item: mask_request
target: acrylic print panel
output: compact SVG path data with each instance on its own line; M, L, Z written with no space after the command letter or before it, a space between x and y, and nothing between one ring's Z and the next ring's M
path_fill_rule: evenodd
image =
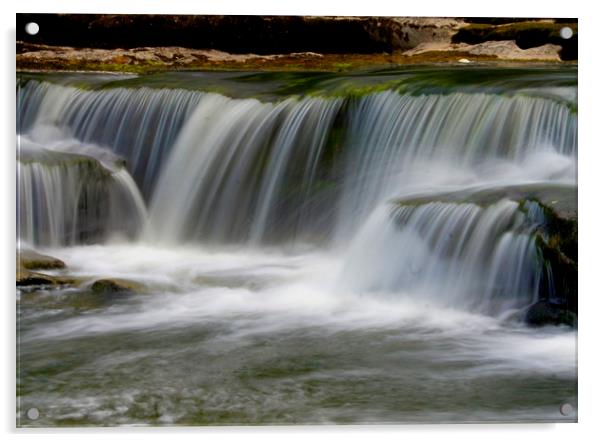
M151 425L328 424L479 422L575 422L577 418L577 20L571 19L85 15L21 14L17 15L17 294L18 316L17 425L24 427Z

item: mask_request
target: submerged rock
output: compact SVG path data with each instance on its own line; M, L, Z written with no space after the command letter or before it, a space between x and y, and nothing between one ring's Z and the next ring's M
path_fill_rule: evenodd
M540 300L528 308L525 315L525 321L528 325L533 326L558 325L567 325L573 327L577 327L577 315L561 306L553 304L544 300Z
M43 289L57 289L69 286L78 287L84 292L79 292L75 298L84 298L96 295L110 296L116 294L132 294L146 291L145 285L133 281L113 278L96 279L91 285L89 277L81 277L75 278L65 274L66 264L60 259L50 256L41 254L33 250L22 250L17 252L16 286L28 294ZM59 271L54 274L43 273L37 270Z
M108 295L121 293L124 294L130 294L139 293L144 291L144 286L141 284L133 281L120 279L99 279L94 282L91 287L92 292L96 294Z

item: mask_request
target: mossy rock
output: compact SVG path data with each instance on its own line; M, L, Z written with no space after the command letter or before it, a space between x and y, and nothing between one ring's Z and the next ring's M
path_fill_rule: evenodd
M41 254L33 250L24 249L26 250L17 250L17 258L18 266L30 270L41 269L50 270L66 268L66 264L60 259L50 256Z

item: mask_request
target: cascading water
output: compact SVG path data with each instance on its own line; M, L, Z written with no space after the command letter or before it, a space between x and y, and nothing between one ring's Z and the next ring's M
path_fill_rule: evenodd
M296 203L303 205L305 197L315 183L318 165L328 134L341 103L339 99L310 98L299 101L291 99L275 104L264 104L254 100L234 100L211 94L204 97L179 138L152 200L151 219L158 237L180 240L191 236L221 241L241 238L258 244L264 239L267 230L277 228L283 217L283 210L278 210L295 192L298 196ZM200 179L181 181L182 174Z
M167 384L157 407L139 412L147 418L157 411L165 422L214 422L208 409L224 410L227 395L215 385L250 385L242 421L234 408L224 422L276 422L296 416L303 421L342 421L365 411L354 396L384 398L363 421L397 421L400 397L421 402L423 391L435 401L461 396L464 405L476 399L457 387L457 382L485 389L499 381L499 367L506 367L513 377L502 380L520 391L523 373L535 373L531 381L557 385L556 393L534 399L533 416L549 416L541 406L575 394L565 381L574 377L572 341L561 331L534 335L520 324L520 311L542 297L541 281L548 279L544 289L554 292L552 270L544 264L536 239L547 222L543 207L532 194L576 191L577 123L574 72L522 74L518 69L482 85L425 86L419 71L415 79L405 76L390 88L359 95L329 79L332 89L300 96L280 93L278 87L259 99L192 89L196 76L182 87L147 87L142 79L82 75L58 83L33 76L18 83L18 233L20 241L66 260L75 276L142 279L156 296L116 305L79 318L76 312L58 319L48 317L48 329L24 326L24 347L49 340L74 342L82 336L93 336L104 354L113 355L113 336L128 336L138 365L155 348L179 374L166 380L163 372L148 364L151 385ZM319 371L317 398L310 389L291 392L277 374L316 358L324 366L299 368L294 377ZM106 367L136 386L140 382L122 354ZM200 368L204 379L222 379L208 384L198 377L192 390L173 384ZM374 379L368 391L334 391L336 382L362 385L362 379ZM254 412L255 396L265 389L281 396ZM203 396L202 419L181 408ZM331 398L346 397L350 408L328 412ZM74 397L58 414L69 417L82 407ZM291 356L290 349L317 349L300 362ZM281 417L282 396L300 406ZM111 409L116 423L137 421L135 417ZM392 397L378 385L403 386L403 394ZM164 346L162 329L175 330L171 349ZM132 390L120 398L133 408L139 391ZM425 416L406 412L407 420L428 421L442 415ZM530 361L531 347L545 343L537 362ZM438 372L447 363L466 368L467 372ZM104 408L114 400L95 389ZM516 420L510 398L507 407L506 420ZM277 359L269 359L262 348L267 342ZM247 352L243 361L235 356L240 348ZM257 79L241 78L244 88ZM194 354L195 365L180 356ZM323 333L338 343L329 347ZM423 387L407 387L407 379ZM463 405L450 405L461 414ZM359 79L378 81L379 75Z
M129 171L137 180L144 195L150 195L154 182L174 140L186 120L199 101L199 94L180 90L122 89L109 89L105 91L89 91L76 88L29 81L18 89L18 97L19 133L26 133L40 125L66 127L72 135L83 143L107 146L127 161Z
M509 184L562 182L570 184L575 181L576 119L569 106L560 101L538 96L456 92L445 94L403 95L391 90L357 98L290 98L274 103L183 90L123 89L84 91L75 88L28 81L19 92L21 131L34 134L47 127L67 132L83 144L95 142L122 156L147 198L150 211L145 237L152 241L243 242L258 245L276 239L280 242L316 238L335 240L334 244L346 244L375 211L382 212L392 199L419 192L476 186L495 187ZM535 270L536 254L527 234L492 224L502 214L489 207L490 217L466 213L467 207L478 212L477 206L449 205L440 208L435 204L417 208L412 223L395 226L384 243L399 235L410 238L421 232L436 232L425 235L447 235L445 241L427 237L424 245L432 255L414 257L412 248L400 243L398 253L416 265L422 258L429 261L428 268L405 280L437 281L455 304L482 305L484 311L499 310L492 304L515 305L511 299L522 299L521 306L536 298ZM88 221L78 221L80 201L124 201L117 195L102 198L71 172L54 172L55 178L44 178L40 166L23 166L19 179L23 181L22 230L27 241L72 244L79 237L95 223L108 231L115 229L110 218L123 218L123 209L113 207L108 222L97 214L108 210L88 210ZM142 204L129 184L125 184L137 213L133 218L140 218ZM407 271L399 258L392 270L395 279L403 278ZM499 266L509 262L526 263L513 270L505 265L505 280L500 282ZM372 276L382 290L388 277L376 269ZM440 263L441 248L455 250L446 265ZM539 168L528 165L545 159L556 167ZM373 256L373 264L388 265L386 258ZM122 171L115 175L117 186L127 179ZM450 218L458 217L457 225L444 225ZM49 195L60 195L61 201L51 201ZM353 268L354 251L346 268Z
M521 163L539 152L553 152L563 156L573 157L576 153L576 119L568 106L540 98L517 95L509 97L504 95L454 93L443 95L401 96L393 91L364 97L351 112L347 147L349 157L345 179L345 191L342 217L365 219L377 204L387 197L391 198L413 191L421 191L436 187L464 186L489 180L491 166ZM514 180L549 179L544 174L551 174L548 168L532 168L536 176L507 177ZM570 170L559 177L566 182L575 182Z
M145 205L136 185L124 167L107 158L106 153L93 146L83 146L76 141L67 139L54 144L45 137L47 149L27 136L22 136L20 140L19 159L17 170L18 238L25 244L43 246L56 246L103 242L110 238L121 237L132 238L137 235L146 218ZM102 160L89 155L91 151L105 153Z
M391 213L391 208L383 206L374 213L354 242L341 276L341 284L360 293L394 293L418 298L427 303L441 303L450 307L481 311L490 314L500 314L518 306L529 305L537 300L541 264L538 259L534 241L529 235L531 226L515 201L503 200L484 209L470 202L461 204L436 202L415 206L402 206Z

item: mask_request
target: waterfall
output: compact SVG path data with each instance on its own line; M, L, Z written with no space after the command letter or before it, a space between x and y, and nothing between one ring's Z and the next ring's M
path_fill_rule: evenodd
M67 158L50 164L37 162L20 162L17 170L18 208L18 237L29 244L56 246L67 244L88 243L101 241L111 236L120 235L127 237L135 237L145 215L144 204L137 194L135 184L124 168L112 173L105 170L97 163L88 159L78 158Z
M341 219L365 219L379 202L418 189L422 190L434 187L464 186L491 179L491 174L504 175L492 170L492 165L509 164L517 165L530 161L544 161L552 152L559 161L564 162L563 157L576 157L577 141L577 119L568 106L538 97L493 95L478 93L452 93L445 95L402 95L390 91L368 96L357 102L351 112L346 148L347 158ZM550 173L546 167L533 167L522 179L528 181L534 179L533 174ZM575 170L562 177L574 183ZM573 170L577 162L572 161Z
M125 168L98 147L79 143L68 139L46 145L52 149L45 148L27 136L20 136L17 172L17 233L19 240L31 245L54 246L101 242L110 238L118 237L133 238L137 236L147 216L144 202L135 183ZM49 131L42 130L42 134L49 136ZM101 157L89 156L93 153Z
M203 99L183 130L174 148L174 152L166 166L151 204L151 220L155 226L153 234L163 238L178 240L194 236L223 241L234 238L260 243L268 230L283 222L279 206L297 193L296 204L303 205L303 197L314 183L321 154L341 101L312 98L300 100L288 99L276 104L266 104L253 100L234 100L208 93ZM182 180L182 175L199 177L193 180Z
M278 100L238 99L211 92L176 89L109 87L81 88L28 79L18 86L18 130L21 140L38 144L35 155L19 157L19 238L35 244L65 245L103 241L116 234L134 238L142 231L145 242L159 241L174 245L192 242L260 247L267 244L315 244L340 254L342 263L339 285L353 291L409 295L493 314L526 305L537 299L538 282L542 271L533 234L538 221L537 207L508 198L500 191L509 186L576 186L577 118L570 86L556 95L545 92L546 82L506 92L454 87L444 93L390 90L363 95L285 96ZM479 191L496 192L500 195L486 205L469 199ZM449 192L465 195L463 200L448 200Z
M38 125L56 126L69 129L70 133L82 142L107 146L126 160L130 173L135 177L143 194L148 197L151 193L153 185L175 139L188 116L196 106L200 97L198 93L181 90L160 90L147 88L133 89L120 88L92 91L42 82L28 81L18 89L18 111L20 122L19 133L26 133Z
M537 300L540 266L533 238L529 234L534 225L516 202L505 199L484 208L471 203L460 204L435 202L417 206L402 206L393 210L384 206L375 211L354 240L340 276L340 284L350 290L366 293L375 292L418 296L426 303L436 301L442 302L446 305L495 314L503 312L513 307L527 305Z

